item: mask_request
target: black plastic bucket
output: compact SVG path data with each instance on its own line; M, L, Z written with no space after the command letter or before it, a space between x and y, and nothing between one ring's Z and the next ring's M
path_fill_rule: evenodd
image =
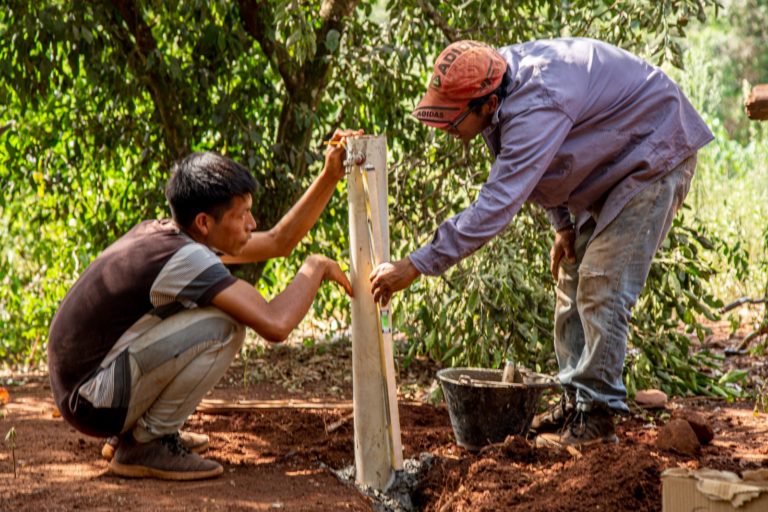
M450 368L438 371L437 375L443 390L457 444L471 451L476 451L485 445L500 442L510 435L524 435L528 432L542 392L546 389L558 387L557 382L550 377L521 369L524 383L502 383L502 370L470 368Z

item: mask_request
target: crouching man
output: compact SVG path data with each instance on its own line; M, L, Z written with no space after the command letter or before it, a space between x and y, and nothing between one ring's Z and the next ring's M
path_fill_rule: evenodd
M351 285L337 263L320 255L309 256L285 290L268 303L252 285L231 275L223 263L252 262L288 255L317 220L343 174L344 149L342 145L329 147L322 173L274 229L255 233L256 224L251 212L256 180L241 164L214 153L194 153L175 164L165 190L174 219L143 221L110 246L86 268L60 305L51 325L48 348L50 376L54 398L64 418L82 433L101 437L120 436L110 467L119 476L188 480L213 477L222 473L222 465L195 454L208 446L208 436L179 430L205 395L220 379L241 347L247 326L269 341L283 341L306 314L323 280L337 282L351 295ZM336 131L335 140L357 133Z

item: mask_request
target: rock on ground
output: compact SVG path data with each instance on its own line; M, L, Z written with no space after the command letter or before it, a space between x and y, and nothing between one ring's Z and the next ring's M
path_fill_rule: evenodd
M685 410L681 410L672 415L674 419L682 419L688 422L702 445L707 445L714 439L714 430L709 421L701 414L693 411Z
M666 393L656 389L640 390L636 394L635 400L638 406L647 409L665 408L668 400Z
M701 450L701 445L692 427L686 420L680 419L672 419L669 423L660 429L656 441L656 446L662 450L671 451L685 455L692 456L697 456Z

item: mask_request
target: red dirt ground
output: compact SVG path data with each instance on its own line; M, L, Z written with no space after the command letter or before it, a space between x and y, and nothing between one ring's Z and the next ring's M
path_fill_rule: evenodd
M108 474L106 462L99 458L100 440L81 435L56 416L46 377L40 376L9 388L12 401L0 409L0 433L4 437L12 426L16 431L16 478L9 442L0 445L0 510L293 510L299 511L374 510L375 504L353 487L342 483L328 468L340 469L353 463L353 426L350 418L335 429L330 425L349 417L349 409L281 409L218 415L195 413L186 428L210 434L212 446L208 456L224 464L225 474L214 480L184 483L123 479ZM696 399L673 400L663 413L638 411L618 424L620 444L586 449L579 458L553 449L533 448L521 438L474 454L456 446L445 407L414 400L412 383L434 375L434 368L413 365L401 379L400 415L405 458L417 458L423 451L435 455L434 464L412 498L421 511L525 510L530 511L653 511L661 509L660 473L671 466L706 467L736 471L768 466L768 425L763 414L753 415L753 404ZM322 398L329 401L348 401L351 396L348 349L330 351L270 349L245 368L238 364L208 398L229 399ZM715 440L696 459L659 451L654 444L659 427L678 409L699 411L715 429ZM243 388L243 375L255 375L258 382Z

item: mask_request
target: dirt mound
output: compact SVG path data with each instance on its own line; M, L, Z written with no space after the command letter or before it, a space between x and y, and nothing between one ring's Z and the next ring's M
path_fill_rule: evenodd
M655 511L659 509L660 499L659 477L662 469L660 462L647 446L617 445L605 445L588 449L581 458L569 460L563 466L555 478L549 479L542 475L543 482L535 484L522 495L504 502L510 506L525 503L525 509L533 512L560 511L628 510L639 511Z
M485 510L567 511L618 510L649 511L658 509L660 505L659 475L663 469L662 464L652 453L651 448L629 440L619 445L604 445L587 449L581 457L575 458L563 451L542 448L526 450L518 441L511 450L508 442L490 450L484 450L476 457L465 451L460 458L444 458L438 462L420 490L420 501L425 510L452 510L456 511Z
M749 455L743 458L734 457L728 451L734 444L728 442L705 447L698 458L662 452L655 445L658 429L654 424L643 422L649 418L640 415L624 421L618 426L620 441L618 445L606 444L587 448L576 457L562 451L545 448L533 448L521 438L509 438L503 443L485 448L476 455L455 446L452 441L432 449L438 456L414 499L425 511L473 511L522 510L535 512L612 510L617 511L655 511L661 508L661 491L660 476L664 469L680 465L693 468L706 467L736 471L768 465L768 458L760 454L760 443L749 441L732 428L728 435L754 445ZM713 416L721 429L732 423L744 424L750 405L743 404L729 416ZM711 414L699 413L700 417Z

